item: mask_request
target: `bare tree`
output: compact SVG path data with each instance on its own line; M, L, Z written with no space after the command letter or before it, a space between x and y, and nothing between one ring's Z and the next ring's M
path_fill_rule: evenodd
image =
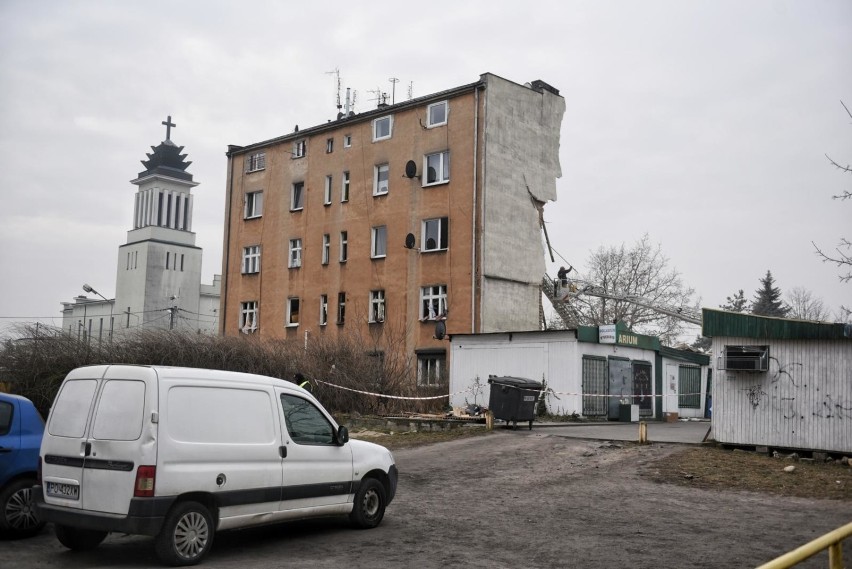
M823 261L837 265L840 272L839 277L842 282L848 282L852 281L852 244L847 237L841 237L839 242L834 252L826 252L823 250L812 241L816 253ZM852 167L848 163L845 167L826 154L826 157L832 165L844 173L848 174L852 174ZM832 196L832 199L839 200L848 200L852 198L852 192L847 190L840 194ZM844 108L847 114L852 118L852 113L841 100L841 104Z
M792 288L787 295L786 303L789 308L788 317L802 320L821 321L831 321L831 314L821 298L815 296L810 290L800 286Z
M591 254L587 263L589 283L617 296L639 297L653 305L687 309L698 309L693 302L694 289L684 284L678 271L669 266L669 259L663 254L660 244L654 245L646 234L629 249L623 243L619 246L601 247ZM580 295L569 302L579 324L588 325L610 324L619 319L633 330L645 334L658 336L663 343L671 345L683 331L685 323L679 319L628 301L600 298Z

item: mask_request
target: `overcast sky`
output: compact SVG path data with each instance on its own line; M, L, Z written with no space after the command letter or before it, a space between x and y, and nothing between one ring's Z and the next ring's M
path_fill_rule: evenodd
M852 238L852 202L838 202L830 197L852 188L852 177L829 166L825 153L844 164L852 163L852 121L839 102L852 108L852 3L847 0L783 2L748 1L526 2L434 0L428 3L155 1L137 2L0 0L0 328L17 319L60 324L60 301L71 301L87 282L108 298L114 297L118 249L131 227L136 178L147 151L166 137L161 121L173 117L172 140L185 147L195 180L194 232L204 252L203 283L221 270L227 145L258 142L325 122L335 117L335 78L326 72L339 68L343 85L358 90L357 112L373 109L371 89L392 90L388 78L397 77L396 101L405 99L410 84L416 97L476 81L486 71L519 83L541 79L559 89L568 106L562 123L558 199L544 210L555 252L582 271L591 249L637 241L646 231L707 305L714 308L742 287L750 299L768 269L784 292L801 285L821 297L831 309L852 304L852 284L840 284L836 267L820 263L810 242L832 250L842 236Z

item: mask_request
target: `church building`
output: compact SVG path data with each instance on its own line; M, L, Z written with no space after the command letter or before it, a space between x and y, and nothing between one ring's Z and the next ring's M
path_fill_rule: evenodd
M127 234L127 242L119 247L115 299L107 299L87 283L83 290L98 297L77 296L73 302L63 302L63 330L80 337L102 341L128 330L147 328L215 333L218 328L218 313L221 284L221 275L215 275L212 284L201 285L202 249L195 245L196 235L192 230L193 196L190 191L198 184L187 170L190 163L182 152L184 147L176 145L170 138L171 128L176 126L169 118L161 124L166 125L166 138L141 162L146 169L130 182L137 186L132 227Z

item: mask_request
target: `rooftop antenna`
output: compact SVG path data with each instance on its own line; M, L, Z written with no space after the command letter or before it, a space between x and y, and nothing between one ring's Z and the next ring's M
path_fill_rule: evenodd
M372 101L378 101L377 107L382 107L380 106L386 105L387 94L379 88L367 91L374 96L374 98L368 100Z
M336 67L335 69L325 73L331 75L335 75L336 81L336 106L339 115L342 108L341 99L341 84L339 68Z
M392 84L392 105L395 104L395 85L400 81L398 78L392 77L388 79Z
M413 81L410 81L409 84L407 91L407 99L409 100L413 99Z

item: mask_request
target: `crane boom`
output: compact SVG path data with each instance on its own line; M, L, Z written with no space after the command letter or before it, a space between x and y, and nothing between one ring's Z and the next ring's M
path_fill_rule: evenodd
M647 299L640 297L628 295L621 295L607 292L601 287L590 284L576 290L576 292L569 292L563 296L562 301L566 302L569 298L584 295L627 302L640 306L698 325L702 325L702 318L701 313L689 308L680 307L656 303Z

